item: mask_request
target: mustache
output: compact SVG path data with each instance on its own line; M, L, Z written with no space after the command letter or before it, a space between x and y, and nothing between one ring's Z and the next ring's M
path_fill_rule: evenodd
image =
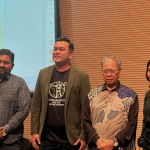
M54 57L60 57L60 55L56 55L58 54L54 55Z
M0 69L6 70L5 69L4 67L0 67Z

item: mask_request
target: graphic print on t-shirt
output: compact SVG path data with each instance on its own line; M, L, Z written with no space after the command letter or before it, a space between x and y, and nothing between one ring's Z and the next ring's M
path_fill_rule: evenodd
M51 99L49 99L49 105L58 106L64 106L65 99L64 98L65 91L67 84L67 82L64 82L64 83L60 81L58 81L50 84L49 93L51 97Z
M42 134L43 138L49 141L58 141L61 143L67 143L68 141L65 124L64 114L65 110L65 97L67 90L68 80L70 69L66 70L68 71L61 72L57 71L54 67L54 70L49 84L48 103L47 114L45 123Z

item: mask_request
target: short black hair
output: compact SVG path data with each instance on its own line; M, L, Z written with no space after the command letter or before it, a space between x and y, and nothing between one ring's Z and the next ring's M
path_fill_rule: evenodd
M70 52L73 51L74 51L74 46L72 42L70 42L70 41L67 37L63 36L59 37L56 41L56 42L61 41L65 41L69 44L69 48Z
M148 70L148 68L150 64L150 59L147 64L146 77L147 80L150 81L148 75L147 76Z
M8 55L11 59L12 65L14 62L14 53L13 53L8 49L0 49L0 55Z

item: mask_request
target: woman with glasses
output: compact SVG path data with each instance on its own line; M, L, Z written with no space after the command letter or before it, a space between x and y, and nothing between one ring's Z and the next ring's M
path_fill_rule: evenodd
M140 137L138 138L138 142L139 150L150 150L150 90L148 90L145 95L144 101L143 114L143 122L142 131ZM147 64L146 77L146 78L150 83L150 59Z

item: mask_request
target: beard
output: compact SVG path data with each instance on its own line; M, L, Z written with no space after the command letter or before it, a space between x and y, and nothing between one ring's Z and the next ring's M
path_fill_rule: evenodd
M7 76L9 74L4 67L0 67L0 76L1 78Z

